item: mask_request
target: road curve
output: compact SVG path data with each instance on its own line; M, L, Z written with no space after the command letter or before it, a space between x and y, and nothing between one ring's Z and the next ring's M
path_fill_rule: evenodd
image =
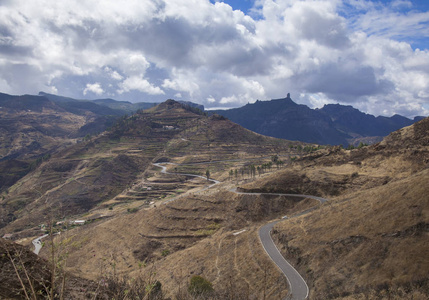
M162 168L161 173L168 174L180 175L185 176L196 177L204 179L207 179L207 177L199 175L194 174L180 173L176 173L168 172L166 171L166 167L161 165L162 164L167 164L176 165L178 164L170 163L153 163L153 165L158 167ZM220 183L221 182L214 179L209 178L208 181L210 181L214 183L207 188L209 188L215 185Z
M33 252L34 253L37 255L38 255L42 247L41 239L42 239L48 236L48 234L46 234L44 235L39 237L33 240L32 243L33 244L35 248Z
M285 259L281 254L277 247L272 239L271 234L272 229L280 220L276 220L260 227L258 234L261 242L266 252L274 263L275 263L285 276L288 282L289 288L288 294L286 299L297 300L307 299L309 292L309 288L305 281L296 269L289 263ZM328 200L320 197L306 195L280 194L266 193L268 194L275 195L290 196L306 198L311 198L320 201L322 204ZM293 217L300 216L315 209L310 209ZM249 194L247 193L241 193L244 194Z
M274 243L271 236L271 231L275 224L281 221L279 220L266 224L259 229L259 237L264 249L271 259L278 267L282 272L286 278L288 282L289 288L288 295L285 299L305 299L308 297L309 289L305 281L302 277L283 257Z
M171 163L165 162L167 163L152 163L154 166L162 168L161 173L166 174L170 174L186 176L195 177L205 179L207 179L206 177L199 175L183 173L176 173L168 172L166 167L161 164L167 164L176 165L178 164ZM199 191L200 192L204 191L220 183L221 182L214 179L209 179L207 180L213 183L212 184ZM173 201L177 199L179 197L176 197L174 198L166 201L162 203L165 204L166 204Z
M260 241L264 249L273 262L275 263L285 276L288 282L289 290L286 299L291 300L300 300L307 299L309 294L309 288L305 281L296 269L289 263L283 257L272 239L271 234L272 229L280 220L276 220L261 227L258 232ZM320 197L309 195L277 193L257 193L239 192L235 189L232 189L231 192L244 195L270 195L283 196L307 198L318 200L321 204L327 201L327 199ZM171 174L176 174L196 177L205 178L205 177L199 175L178 173L171 173L166 171L166 167L161 165L161 163L152 163L154 165L163 169L160 173ZM314 207L291 217L301 216L315 210L316 207ZM212 179L208 179L214 183L203 190L211 188L211 187L220 183L219 181ZM177 165L173 163L162 163L163 164L168 164ZM165 204L175 199L173 199L163 203Z

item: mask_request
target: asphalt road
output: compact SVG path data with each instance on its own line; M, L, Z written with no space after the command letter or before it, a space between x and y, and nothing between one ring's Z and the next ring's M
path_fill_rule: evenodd
M309 294L309 289L305 281L295 268L291 264L286 261L274 243L271 236L271 229L282 220L277 220L262 226L259 230L259 238L266 252L272 260L279 268L285 276L288 282L289 287L289 291L286 299L297 300L307 299ZM308 195L296 194L272 193L254 193L238 192L235 188L229 191L237 194L260 195L266 195L285 196L294 197L309 198L317 200L322 204L328 200L321 197ZM295 217L303 215L312 211L317 207L314 207L291 217ZM165 166L158 163L155 166L162 168L162 173L168 173ZM215 183L206 188L207 189L221 182L212 179L210 180ZM180 173L180 175L183 175L206 178L202 176L191 174L184 174Z
M259 229L259 237L262 244L265 250L270 257L273 262L278 266L285 276L288 282L289 287L289 291L287 299L305 299L308 297L309 289L305 281L299 273L286 261L277 248L272 239L271 235L271 231L275 224L281 221L279 220L266 224Z
M309 290L308 286L305 281L295 268L291 264L286 261L274 243L272 239L271 234L272 228L282 220L277 220L267 224L263 226L259 229L259 237L262 244L266 252L272 260L279 268L285 276L288 282L289 288L288 297L287 295L286 299L297 300L308 299ZM323 203L327 201L326 199L319 197L307 195L283 194L278 194L268 193L266 194L275 195L290 196L307 198L311 198L319 201ZM300 216L313 210L314 209L310 209L293 217ZM247 194L246 192L241 194Z
M204 179L208 179L205 176L197 175L193 174L181 173L177 173L167 172L166 167L161 164L167 164L176 165L178 164L170 163L153 163L153 165L158 167L162 168L161 173L166 174L173 174L185 176L196 177ZM213 183L198 192L202 192L220 183L221 182L214 179L209 179L207 180ZM181 197L181 196L168 200L162 203L165 204L166 204L175 200Z
M32 243L33 244L35 248L33 252L37 255L38 255L42 247L41 239L42 239L48 236L48 234L46 234L44 235L39 237L33 240Z
M282 220L277 220L264 225L259 230L259 238L266 252L272 260L284 274L289 284L289 292L286 299L297 300L307 299L309 293L309 289L305 281L302 277L283 257L272 240L271 233L272 228ZM320 201L321 204L327 201L327 200L323 198L309 195L272 193L253 193L237 192L235 189L230 191L238 194L265 195L292 196L294 197L311 198ZM206 177L194 174L172 173L166 171L166 167L161 165L161 163L154 163L153 165L162 168L161 173L168 174L178 174L206 179ZM33 240L32 242L35 247L34 253L37 255L42 247L41 239L45 238L49 234L46 234ZM214 183L204 189L204 190L208 189L220 183L219 181L212 179L208 180ZM299 216L308 213L314 209L310 209L293 217ZM176 199L172 199L163 203L165 204Z

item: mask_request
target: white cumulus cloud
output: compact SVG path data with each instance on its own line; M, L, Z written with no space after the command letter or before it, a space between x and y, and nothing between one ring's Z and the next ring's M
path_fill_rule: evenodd
M104 93L104 90L102 88L100 83L94 83L92 84L88 83L83 91L84 96L85 95L89 93L89 92L93 93L97 95L100 95Z
M133 76L126 79L120 84L120 88L122 88L117 92L120 94L134 90L141 91L139 92L144 92L151 95L156 95L165 94L163 90L158 87L155 86L150 83L145 79L138 76Z
M107 0L103 1L4 0L0 6L0 92L17 94L55 91L61 95L79 98L83 96L108 96L121 100L160 101L177 96L212 107L236 107L253 101L284 97L289 91L295 101L315 107L328 103L340 103L351 104L375 115L400 113L409 116L426 113L429 106L429 14L427 6L416 6L415 1L319 0L256 0L250 15L234 9L225 1L193 0Z

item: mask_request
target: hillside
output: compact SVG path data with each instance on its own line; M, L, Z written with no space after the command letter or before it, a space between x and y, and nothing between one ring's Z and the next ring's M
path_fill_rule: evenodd
M360 142L369 143L379 142L385 136L396 130L422 119L421 117L417 117L413 120L397 115L389 118L380 116L378 117L363 113L356 109L350 106L337 105L326 105L320 109L311 109L304 105L298 105L292 100L289 94L286 98L267 101L257 101L252 104L248 104L242 107L226 110L216 110L212 112L222 115L246 128L258 133L269 136L291 140L296 140L311 143L348 146L346 145L353 144L357 146Z
M68 112L45 97L25 95L26 96L13 96L0 93L0 191L4 190L30 171L38 164L59 148L69 145L75 142L74 137L79 136L79 130L86 124L94 120L94 116L86 116L78 115Z
M429 269L428 260L429 206L427 201L429 173L429 119L427 118L412 126L404 128L386 137L382 143L362 149L349 151L338 151L305 158L295 168L295 172L283 171L275 177L244 186L248 189L261 189L274 188L279 191L283 185L279 182L307 181L305 185L299 184L294 186L302 186L301 191L322 195L331 199L317 210L301 217L291 218L278 224L274 230L274 237L284 256L291 260L311 286L310 299L385 299L427 299L429 292L429 279L425 270Z
M191 275L200 275L212 282L218 299L276 299L285 297L288 293L287 280L271 261L260 244L257 230L271 220L283 218L273 229L273 237L285 257L295 265L310 287L310 299L373 299L389 297L393 299L426 299L428 295L427 261L428 205L426 201L429 159L429 118L390 134L379 144L352 150L345 150L339 147L322 148L266 137L252 132L218 115L208 117L200 111L171 100L157 106L120 119L109 131L55 154L11 188L2 202L2 218L12 218L3 223L2 233L12 233L14 238L25 244L40 233L39 223L65 221L53 228L64 232L55 240L67 249L67 270L73 276L90 280L99 280L104 273L120 276L152 278L161 281L165 297L177 298L185 292ZM267 192L316 195L330 199L322 205L317 200L273 194L259 194ZM169 173L164 173L151 162L163 162ZM203 177L208 174L221 182L214 185ZM83 219L84 226L76 226L66 221ZM41 257L49 257L49 250L44 246ZM301 149L310 149L306 156ZM279 159L283 164L272 164Z
M22 289L19 279L16 275L15 267L16 268L24 284L29 286L29 281L22 266L26 266L28 272L33 282L35 290L40 291L44 290L44 287L49 287L51 273L45 260L39 257L26 248L22 246L0 238L0 297L3 299L25 299L25 293ZM45 290L42 294L46 295Z
M114 205L125 205L135 197L126 196L118 197L122 193L126 193L132 185L137 184L145 178L145 174L152 161L162 161L196 163L203 163L218 160L232 160L243 157L255 157L268 156L279 153L291 153L290 142L269 138L251 132L219 116L207 117L199 111L171 100L169 100L148 111L141 111L129 117L123 117L107 132L52 154L50 158L11 187L2 195L1 208L1 233L18 232L20 236L33 235L38 231L36 226L47 222L50 217L59 220L84 213L108 201L113 201ZM204 174L206 166L200 165L194 172ZM213 169L211 173L215 174L217 170Z
M0 93L0 192L4 191L46 159L55 152L71 145L85 137L98 134L112 126L118 117L140 109L154 107L156 103L137 103L123 102L110 99L102 99L93 101L81 100L40 92L38 96L32 95L17 96Z
M426 299L428 295L427 260L428 253L427 240L429 215L427 200L427 191L429 146L428 142L429 118L394 133L379 144L354 150L344 150L339 148L323 149L296 160L288 167L268 172L254 178L247 176L229 180L227 174L229 169L213 161L209 168L223 168L224 182L211 189L203 191L198 187L205 183L192 178L194 188L172 202L118 216L104 222L94 223L68 232L79 246L70 252L71 272L87 278L97 278L96 265L114 263L118 273L135 275L140 272L137 266L144 260L147 266L143 272L155 272L171 297L178 293L178 288L185 286L191 275L202 275L213 282L215 290L224 293L234 290L237 298L249 296L256 298L279 299L287 294L285 279L275 266L270 263L258 240L257 231L262 224L285 215L290 217L277 224L272 234L282 252L298 269L310 286L310 299L377 299L389 297L393 299ZM326 197L330 200L321 206L314 200L280 196L237 194L231 190L238 185L241 191L265 192L310 193ZM184 180L178 176L161 174L154 166L147 174L147 179L153 186L167 178L171 182ZM303 215L297 214L311 207L317 208ZM189 164L187 168L197 168L198 164ZM169 169L175 173L173 164Z

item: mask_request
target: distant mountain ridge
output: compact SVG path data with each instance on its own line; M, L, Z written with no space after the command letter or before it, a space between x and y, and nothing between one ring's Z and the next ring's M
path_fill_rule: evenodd
M41 92L37 95L11 95L0 92L0 191L12 185L53 153L78 141L100 133L112 126L118 118L127 114L132 114L139 110L151 108L157 105L157 103L133 103L125 101L118 101L111 99L85 100L75 99ZM203 106L194 103L181 101L187 106L204 110Z
M237 108L226 110L216 110L209 112L219 114L248 129L261 134L273 137L319 144L344 145L352 144L356 145L362 142L370 144L378 142L390 133L403 127L411 125L424 117L416 117L412 120L399 115L395 115L391 117L375 116L364 113L352 107L338 104L329 104L319 109L312 109L305 105L294 103L289 94L286 98L267 101L260 101ZM86 116L90 113L96 116L95 120L83 126L77 135L82 136L102 131L112 124L114 119L125 114L131 114L141 109L148 109L157 105L159 103L145 102L132 103L127 101L119 101L112 99L81 100L40 92L38 96L32 95L14 96L0 93L0 107L7 107L11 109L39 111L44 107L66 112L81 116ZM184 101L177 101L183 104L204 111L204 106L195 103Z
M267 101L260 101L237 108L226 110L215 110L210 112L221 115L246 128L258 133L269 136L291 140L297 140L310 143L340 145L357 144L362 141L371 143L380 141L383 137L400 128L411 125L424 117L417 117L412 120L399 115L395 115L391 117L375 116L364 113L352 107L338 104L329 104L320 109L312 109L307 106L294 103L289 94L286 98Z
M0 200L0 234L2 227L20 217L24 217L23 221L17 220L14 226L22 228L31 223L35 225L39 224L48 211L54 207L59 219L67 214L72 215L84 213L102 202L113 198L129 186L151 166L151 162L167 161L174 157L180 160L191 162L197 158L197 162L218 161L224 159L235 160L238 153L250 152L254 156L273 155L284 149L289 149L291 142L263 136L246 129L231 121L218 116L209 116L187 105L170 99L148 110L141 110L130 116L122 116L106 131L102 134L87 138L51 153L51 155L36 165L37 171L28 184L29 188L20 185L19 189L12 188L7 194L7 199ZM31 208L31 215L18 211L25 206ZM50 200L47 206L47 200L34 201L45 194ZM16 176L11 184L28 174L27 173ZM52 190L55 185L62 188ZM0 176L8 171L4 169ZM34 189L35 185L41 189Z
M318 110L323 113L329 116L337 128L347 130L365 136L384 136L398 129L412 124L424 118L425 117L416 117L412 120L397 114L391 117L380 116L376 117L372 115L364 113L350 106L346 106L338 104L329 104Z
M120 101L109 98L102 99L88 100L83 100L66 97L50 94L43 92L39 92L39 96L43 96L54 102L55 102L61 106L64 106L70 109L77 108L89 110L94 109L98 106L97 110L112 115L119 115L130 114L135 112L140 109L148 109L155 106L159 104L154 102L142 102L132 103L128 101ZM197 108L204 111L204 106L202 105L187 101L176 101L186 105ZM108 108L103 111L102 107L103 108Z

